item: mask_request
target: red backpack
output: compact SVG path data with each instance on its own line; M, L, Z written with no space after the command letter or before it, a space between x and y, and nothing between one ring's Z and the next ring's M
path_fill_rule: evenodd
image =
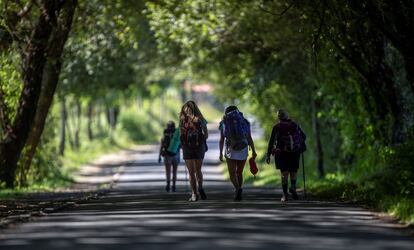
M180 138L181 144L189 147L192 148L198 147L202 141L202 136L203 136L201 127L201 123L200 121L196 122L194 122L186 120L180 128Z

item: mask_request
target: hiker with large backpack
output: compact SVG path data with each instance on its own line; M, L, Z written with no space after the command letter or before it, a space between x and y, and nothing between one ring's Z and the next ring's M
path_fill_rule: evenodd
M180 136L179 129L175 128L175 124L173 121L169 121L165 129L164 128L163 136L161 140L159 155L159 159L158 160L161 164L161 156L163 157L165 166L166 174L166 191L169 192L170 190L175 193L176 189L177 170L180 160ZM171 178L171 167L172 169L172 186L170 186Z
M242 199L243 170L248 156L248 147L250 146L252 150L252 156L253 160L257 156L251 134L249 121L243 117L243 113L239 111L236 106L230 106L225 109L225 113L219 126L220 134L220 139L219 143L220 153L219 157L220 161L223 161L223 149L225 145L225 156L231 181L235 189L234 201L241 201Z
M180 119L180 139L183 151L183 155L189 174L189 178L192 194L189 201L193 202L197 201L199 197L203 200L207 199L203 186L203 175L201 170L204 157L207 147L206 141L208 137L207 122L204 118L198 107L194 101L187 101L182 107L179 117Z
M306 149L306 143L305 145L306 136L298 124L289 118L288 114L284 109L280 109L277 114L279 121L273 128L271 136L268 145L266 161L269 165L271 155L275 156L275 162L276 168L280 170L282 181L283 195L281 199L282 202L287 201L289 196L288 191L288 181L289 175L291 184L289 191L292 195L292 199L296 200L299 198L296 190L296 181L297 171L299 167L300 156Z

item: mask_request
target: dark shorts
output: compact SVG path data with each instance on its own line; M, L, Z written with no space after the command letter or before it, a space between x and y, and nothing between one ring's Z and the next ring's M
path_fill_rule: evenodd
M166 165L170 165L177 166L179 164L180 160L180 154L179 152L175 155L168 155L164 156L164 162Z
M279 154L281 155L276 156L275 159L275 164L277 169L280 169L281 172L287 172L285 171L292 172L297 172L297 171L299 167L300 153L290 152L283 152Z
M182 146L183 154L183 159L185 160L200 159L204 159L206 148L204 143L202 143L197 147L189 147L185 145Z

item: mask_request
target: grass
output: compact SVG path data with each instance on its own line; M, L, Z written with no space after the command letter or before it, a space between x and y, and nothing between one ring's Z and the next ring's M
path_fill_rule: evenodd
M351 202L359 204L363 204L377 211L385 212L406 223L412 225L414 224L414 199L410 198L398 193L393 195L387 194L374 185L379 185L365 175L359 179L355 177L355 173L344 174L339 172L327 174L324 179L317 178L316 169L311 169L312 164L308 162L305 165L307 172L306 186L308 193L316 198L324 200L342 201ZM281 187L280 175L279 171L275 169L273 159L270 165L266 164L264 160L265 151L267 146L265 140L257 140L255 143L258 155L257 162L259 171L255 179L251 173L247 163L243 173L245 183L253 184L255 186L272 186ZM298 173L298 188L303 187L301 166ZM224 162L221 166L226 179L229 179L227 166Z
M414 199L397 194L392 196L385 194L371 185L373 183L362 183L343 174L328 174L325 179L313 179L309 181L308 188L311 193L317 197L323 199L348 201L366 205L369 207L378 211L385 212L397 218L406 223L413 225L414 223Z
M178 97L165 95L163 102L158 98L150 100L144 100L139 108L135 103L122 107L117 127L112 136L113 140L109 139L109 129L105 128L97 134L98 128L94 126L95 136L94 140L90 141L86 135L86 118L82 116L80 139L81 144L79 149L72 149L68 143L63 157L58 157L55 152L56 146L49 145L38 152L42 155L41 162L32 162L36 166L31 168L42 171L32 172L32 180L28 187L18 187L14 189L0 189L0 199L13 198L27 195L38 192L50 192L70 187L73 182L72 175L83 165L93 161L103 155L121 150L125 148L129 148L136 144L145 144L158 143L166 122L172 120L178 123L178 116L182 103L176 101ZM221 112L207 103L200 103L200 108L208 121L215 121L221 117ZM54 122L50 129L52 132L58 126ZM52 139L50 143L56 145L58 143L57 139ZM55 106L55 115L59 112ZM102 114L101 120L106 120ZM56 132L49 134L56 135Z
M14 189L0 189L0 199L7 199L25 196L35 193L44 192L51 192L63 189L68 188L73 184L73 180L72 176L81 166L90 162L105 154L115 152L133 145L133 142L124 136L118 136L121 134L117 133L116 134L117 139L113 142L107 137L100 137L93 141L83 140L80 149L71 149L68 147L63 157L59 157L54 163L50 163L51 165L56 164L54 168L50 169L48 174L43 178L31 182L29 186L25 187L17 187Z

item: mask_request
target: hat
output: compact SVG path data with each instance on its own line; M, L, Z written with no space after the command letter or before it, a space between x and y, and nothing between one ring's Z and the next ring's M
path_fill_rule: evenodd
M281 120L285 120L289 118L289 116L287 112L288 111L282 110L284 109L279 109L277 113L278 118Z

